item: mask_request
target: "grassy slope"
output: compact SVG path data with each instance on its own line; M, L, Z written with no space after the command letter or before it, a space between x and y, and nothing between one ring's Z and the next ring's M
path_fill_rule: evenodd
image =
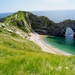
M72 75L70 74L75 75L75 56L69 57L63 56L59 56L46 53L40 51L40 49L37 45L30 41L25 39L23 39L17 35L15 36L8 34L9 35L4 34L6 33L0 32L0 75Z
M24 17L24 12L20 11L18 11L18 12L10 16L6 17L6 19L4 23L5 25L13 30L14 30L14 27L18 28L22 30L27 33L31 31L31 26L30 28L26 20L26 17Z

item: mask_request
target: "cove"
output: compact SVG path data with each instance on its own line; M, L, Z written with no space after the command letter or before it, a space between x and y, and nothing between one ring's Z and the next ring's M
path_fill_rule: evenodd
M66 38L64 37L55 37L57 36L53 37L44 36L44 39L43 40L50 45L61 50L70 54L74 54L75 56L75 39L73 40L66 41ZM69 39L70 39L70 38L69 37Z
M75 38L73 38L74 33L71 28L67 27L69 28L66 28L65 37L51 36L44 36L43 40L50 45L63 51L67 53L75 55Z

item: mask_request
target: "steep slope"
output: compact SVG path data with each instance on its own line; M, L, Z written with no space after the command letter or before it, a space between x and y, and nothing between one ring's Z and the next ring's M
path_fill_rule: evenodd
M48 17L42 16L38 16L33 14L29 12L23 11L18 11L18 12L6 18L5 17L5 21L4 24L9 27L13 30L16 31L14 30L18 30L16 28L22 29L24 32L28 33L34 31L41 34L47 34L53 36L65 36L65 32L67 27L68 27L72 28L75 33L75 21L73 20L66 20L62 22L58 23L55 23L47 18Z
M5 18L4 24L9 28L12 28L10 29L14 31L18 29L15 28L23 29L22 30L27 33L34 31L40 33L41 33L44 34L42 33L47 34L48 32L47 27L48 29L49 25L53 25L54 22L50 21L47 17L43 16L40 16L40 17L33 14L29 12L19 11L18 12L12 15Z
M28 22L30 26L31 24L31 27L33 30L34 31L41 34L42 33L43 34L47 34L48 32L47 27L48 29L48 26L53 24L54 23L47 18L48 17L43 16L39 16L32 14L28 14Z
M18 12L10 16L6 17L6 19L4 23L5 25L9 27L13 30L14 30L14 27L18 27L18 28L23 30L24 31L28 33L28 31L29 33L31 29L27 22L25 17L24 16L23 12L19 11Z

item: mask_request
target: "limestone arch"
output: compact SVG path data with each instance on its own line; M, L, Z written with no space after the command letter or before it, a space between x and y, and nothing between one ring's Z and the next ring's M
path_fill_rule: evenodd
M65 33L64 36L66 33L67 28L72 28L70 29L74 32L73 37L75 37L75 29L73 27L69 26L68 25L65 29Z

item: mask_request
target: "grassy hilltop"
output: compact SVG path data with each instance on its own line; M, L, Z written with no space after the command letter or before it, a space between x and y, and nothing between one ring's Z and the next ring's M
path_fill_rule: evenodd
M75 75L75 56L64 56L60 55L62 56L46 53L41 51L40 47L31 41L30 41L26 39L29 34L32 30L31 26L29 22L31 22L28 18L26 19L24 14L23 12L20 12L16 13L12 15L7 17L5 21L2 23L0 23L0 75ZM20 33L17 33L18 32ZM25 37L22 37L23 36Z

